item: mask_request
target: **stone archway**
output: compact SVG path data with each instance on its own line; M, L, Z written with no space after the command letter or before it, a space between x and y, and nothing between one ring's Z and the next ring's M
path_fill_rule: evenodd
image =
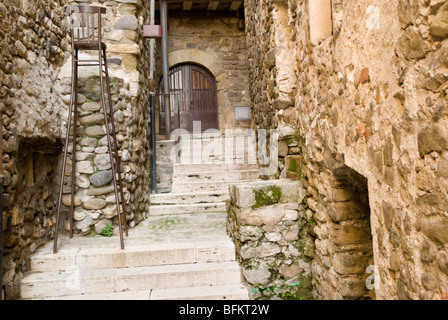
M217 65L213 56L209 54L204 51L196 49L184 49L175 51L169 53L168 59L170 68L176 65L183 63L195 63L203 66L209 70L216 78L224 71Z

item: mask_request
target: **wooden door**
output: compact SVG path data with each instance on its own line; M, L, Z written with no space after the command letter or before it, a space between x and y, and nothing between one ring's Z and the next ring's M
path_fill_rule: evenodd
M181 64L171 68L169 74L170 97L171 113L171 126L173 130L179 128L184 129L193 134L193 129L198 130L200 122L200 132L210 129L218 129L218 111L216 83L212 74L207 70L199 65L191 64ZM163 134L165 130L165 102L163 95L159 95L160 125L160 133ZM159 94L164 92L162 79L159 85ZM194 128L194 121L196 123Z

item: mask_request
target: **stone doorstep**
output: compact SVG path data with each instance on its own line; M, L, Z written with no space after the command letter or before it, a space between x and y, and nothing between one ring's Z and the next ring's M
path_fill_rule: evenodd
M168 205L185 204L204 203L208 203L225 202L229 197L228 193L214 192L197 192L193 193L180 193L158 194L154 194L150 195L150 201L152 206L157 205Z
M208 203L190 204L168 205L160 205L150 206L149 213L150 216L175 215L186 214L209 213L226 212L226 202L219 202L217 203Z
M131 291L96 294L65 296L57 298L42 299L45 300L248 300L249 298L247 288L240 284L231 284L229 285L223 285L199 287L173 288L167 289L157 289L137 291Z
M77 273L69 272L35 273L23 278L21 286L22 299L35 299L78 295L85 294L108 294L116 292L133 291L140 291L144 290L209 286L229 284L240 284L242 280L240 267L236 261L231 262L207 263L141 267L86 270L81 270Z
M122 268L190 263L199 263L212 262L231 261L235 261L235 249L233 244L230 240L222 240L202 242L171 243L133 246L131 245L122 250L118 248L107 248L103 247L95 248L60 248L57 254L53 254L47 246L45 250L41 250L31 259L31 271L37 273L41 273L58 271L63 272L74 268L78 270L97 269Z

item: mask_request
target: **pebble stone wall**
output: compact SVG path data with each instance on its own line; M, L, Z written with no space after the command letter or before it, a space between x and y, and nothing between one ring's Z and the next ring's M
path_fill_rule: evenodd
M296 300L308 300L313 299L313 292L311 270L311 262L314 257L314 244L312 230L314 223L311 211L304 207L306 192L301 183L287 180L277 180L273 181L257 182L234 185L230 187L230 199L228 203L228 210L227 228L236 246L237 256L242 268L243 276L250 290L251 298L256 300L273 299Z
M141 35L142 24L148 22L148 3L135 0L99 1L84 0L76 1L5 1L0 2L0 108L2 120L5 186L3 220L4 242L3 273L3 296L7 299L17 299L20 279L23 273L29 270L29 258L39 247L53 238L59 182L61 171L63 145L65 138L70 88L71 57L70 52L70 39L64 12L66 5L95 5L107 7L107 12L103 21L103 38L107 45L109 68L112 83L113 101L117 130L128 222L131 227L144 219L148 210L149 178L149 122L147 105L149 81L141 65L146 65L148 60L148 45ZM113 196L110 181L110 165L105 148L104 124L98 112L100 103L98 70L84 68L80 73L79 111L80 122L76 130L79 135L77 146L77 165L79 170L76 178L75 217L75 233L98 231L104 224L117 218L112 206ZM71 165L67 166L64 183L64 204L69 206L70 202L66 194L70 192L68 183L71 179ZM68 207L64 206L60 233L66 232ZM69 165L73 161L69 153Z

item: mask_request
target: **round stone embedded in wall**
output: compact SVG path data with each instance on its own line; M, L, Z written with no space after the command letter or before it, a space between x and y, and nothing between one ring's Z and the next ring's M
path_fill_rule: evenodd
M101 171L96 173L91 176L90 181L94 186L98 187L103 186L107 184L112 181L113 177L111 172L109 171Z
M98 210L104 208L106 205L107 204L105 200L97 198L95 198L87 201L83 204L83 208L89 210Z
M124 16L118 20L114 26L114 29L119 30L136 30L138 26L138 22L136 17L134 16Z
M94 161L95 165L97 166L99 170L106 170L111 168L110 155L108 154L101 154L97 156Z
M77 162L76 167L76 171L80 173L88 174L92 174L94 171L94 170L90 162L91 161L79 161L81 162Z
M98 103L94 102L91 102L83 104L81 108L85 111L91 112L95 112L99 111L101 107Z
M86 135L92 137L102 137L106 134L105 133L104 129L100 126L96 125L97 126L92 126L87 128L86 131Z

